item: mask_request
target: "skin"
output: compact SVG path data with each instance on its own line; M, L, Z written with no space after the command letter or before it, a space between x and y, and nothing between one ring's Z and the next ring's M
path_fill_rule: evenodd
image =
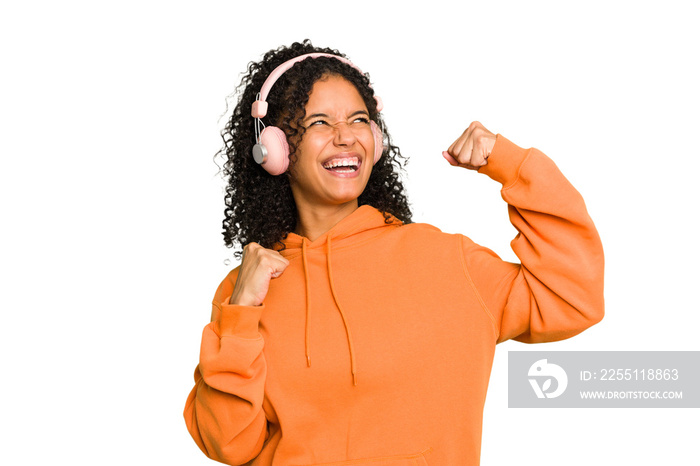
M374 147L374 139L371 131L368 111L361 96L353 84L338 76L330 76L315 83L309 96L304 123L306 131L298 147L297 160L290 169L290 184L298 215L296 233L313 241L321 236L341 220L358 208L358 198L365 189L372 170ZM361 162L358 170L350 174L340 174L325 169L322 164L331 159L345 159L356 158Z
M361 97L353 85L341 77L331 76L323 78L315 83L309 96L304 123L307 130L298 146L297 160L289 169L290 182L298 213L296 233L312 241L318 238L358 208L358 199L367 184L373 164L374 141L370 127L367 109ZM250 243L244 247L241 265L230 303L239 305L260 306L268 292L271 280L280 276L289 265L289 261L276 251L264 248L256 243ZM476 170L486 165L496 140L496 135L488 130L480 123L475 121L443 152L443 156L451 165ZM324 168L323 164L331 158L357 157L361 162L357 172L350 175L333 174Z
M443 157L453 166L458 166L473 170L477 170L486 164L496 142L496 135L488 130L479 121L473 121L460 137L456 139L448 149L449 150L443 152Z

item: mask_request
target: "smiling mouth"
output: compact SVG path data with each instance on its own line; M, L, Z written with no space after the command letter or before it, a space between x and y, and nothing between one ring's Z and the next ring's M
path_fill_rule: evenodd
M322 164L323 168L329 171L337 173L350 173L354 172L358 170L360 165L359 157L345 157L343 158L334 158Z

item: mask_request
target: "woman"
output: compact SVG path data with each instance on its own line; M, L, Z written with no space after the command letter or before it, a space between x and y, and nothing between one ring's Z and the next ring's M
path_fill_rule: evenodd
M502 195L509 205L510 220L519 232L512 245L523 265L507 263L462 235L446 235L430 225L410 223L410 211L398 176L400 152L392 143L380 117L381 105L364 75L335 50L314 48L308 41L269 52L259 64L252 64L242 83L243 93L224 132L228 188L224 237L228 245L243 244L242 263L220 284L213 301L212 321L204 330L199 364L185 410L186 423L197 444L210 458L230 464L475 465L479 463L482 413L496 343L512 338L524 342L555 341L574 336L603 317L603 255L600 240L580 196L547 157L535 149L525 150L474 122L443 154L452 165L478 170L503 184Z

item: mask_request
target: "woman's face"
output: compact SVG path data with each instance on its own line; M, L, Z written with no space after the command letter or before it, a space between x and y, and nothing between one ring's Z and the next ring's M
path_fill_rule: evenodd
M370 119L368 111L361 96L353 84L341 77L333 75L318 81L313 85L305 111L303 123L306 130L297 149L296 158L290 169L290 185L298 209L345 205L349 203L357 204L357 199L364 190L372 170L374 149L374 140L370 125Z

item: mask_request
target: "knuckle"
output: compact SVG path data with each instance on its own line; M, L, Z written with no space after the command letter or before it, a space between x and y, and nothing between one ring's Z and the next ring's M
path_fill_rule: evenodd
M256 251L256 250L261 248L262 247L258 244L254 242L251 242L244 246L243 251L245 253L250 253Z

